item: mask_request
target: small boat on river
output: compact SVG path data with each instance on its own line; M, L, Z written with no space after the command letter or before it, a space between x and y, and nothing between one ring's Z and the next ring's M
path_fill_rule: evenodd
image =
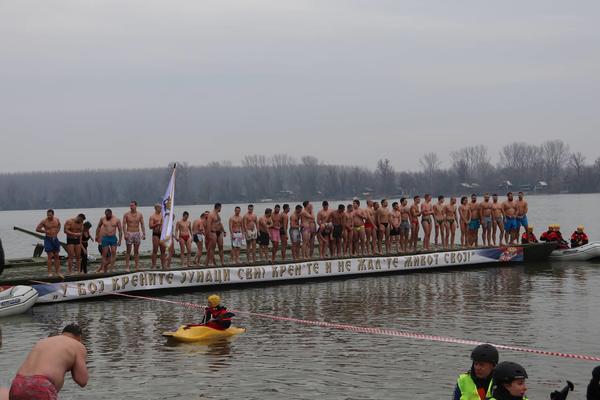
M589 261L595 259L600 259L600 242L593 242L574 248L554 250L550 255L549 259L553 261Z
M38 298L38 292L30 286L19 285L16 286L5 288L0 287L0 317L3 317L21 314L29 310L36 302Z

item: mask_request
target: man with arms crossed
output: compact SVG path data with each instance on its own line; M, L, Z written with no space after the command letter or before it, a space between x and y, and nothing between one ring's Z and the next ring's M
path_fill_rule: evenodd
M516 216L517 214L517 205L514 200L512 192L507 192L507 200L503 204L503 211L505 218L505 222L504 226L505 232L505 242L508 244L515 244L518 237L518 224Z
M504 237L504 222L503 205L498 202L498 195L494 193L492 196L492 242L495 247L496 243L497 232L499 231L498 243L501 247L503 245Z
M269 231L273 224L272 217L272 212L271 208L266 208L264 215L259 218L258 223L258 229L259 233L258 237L259 251L260 260L266 262L268 259L269 233Z
M164 243L160 241L163 219L161 212L162 208L161 204L156 203L154 207L155 212L150 216L149 221L149 228L152 232L152 252L151 259L152 269L157 268L157 258L159 247L161 255L160 254L161 267L164 268L165 266L165 257L166 247Z
M242 221L243 221L242 227L246 237L247 249L247 261L254 263L256 262L256 244L258 236L258 230L257 228L258 220L257 216L253 213L254 207L251 203L247 208L247 213L243 217Z
M231 250L232 263L239 264L240 262L239 258L240 254L240 250L243 244L244 240L244 235L242 231L242 226L243 222L240 214L242 209L237 205L234 210L234 215L230 217L228 222L232 247Z
M377 235L377 231L376 227L374 206L372 200L367 200L367 206L364 210L360 211L365 215L366 219L364 225L365 232L366 238L366 253L373 255L376 251Z
M137 211L137 203L135 200L130 202L130 211L125 214L123 218L123 222L125 235L126 248L125 261L125 267L128 272L129 270L130 254L133 246L134 255L135 271L139 271L139 249L141 240L145 240L146 236L143 215Z
M84 214L79 214L79 215L66 221L64 227L64 232L67 237L67 250L68 256L67 260L68 274L72 273L74 263L76 267L75 272L81 272L81 238L83 230L83 224L86 218Z
M60 220L54 216L54 210L50 209L47 212L47 217L38 224L35 231L45 235L44 240L44 249L47 254L47 262L48 276L53 277L52 265L54 262L54 274L62 278L63 277L60 273L60 261L59 257L60 247L60 243L57 237L61 227Z
M489 193L484 193L484 201L480 204L480 208L482 229L482 240L483 246L491 246L492 227L493 221L493 205L490 201L490 197Z
M116 258L116 254L117 248L122 244L123 231L121 221L113 215L111 209L105 209L105 216L101 218L97 226L96 233L96 241L101 244L102 254L102 262L100 267L96 271L97 273L103 271L101 272L113 271ZM118 230L118 240L116 234Z
M58 393L63 386L65 374L70 371L73 379L79 386L83 387L87 385L89 377L86 364L87 350L81 342L81 331L78 325L72 324L64 328L62 334L42 339L37 342L17 372L11 386L9 396L10 400L54 400L58 398Z

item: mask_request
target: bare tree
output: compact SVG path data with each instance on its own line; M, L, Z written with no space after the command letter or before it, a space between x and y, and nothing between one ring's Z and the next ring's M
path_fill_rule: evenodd
M583 173L585 165L585 161L586 157L580 152L576 152L571 154L568 160L568 164L570 168L574 171L577 177L577 178L581 178L583 175Z
M561 171L568 159L569 155L569 146L561 140L555 140L542 143L541 148L543 156L545 172L548 180L552 181L560 176Z
M379 191L381 193L390 193L395 191L395 174L393 166L391 164L390 160L386 158L378 160L376 170L376 175L378 179Z
M482 145L478 145L476 146L470 146L462 148L456 151L451 152L452 164L453 168L461 180L461 181L465 181L473 179L480 179L486 175L493 168L490 162L490 158L487 152L487 147Z

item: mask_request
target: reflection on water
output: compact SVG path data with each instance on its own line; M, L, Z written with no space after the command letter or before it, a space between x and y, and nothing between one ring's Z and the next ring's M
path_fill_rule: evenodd
M200 310L137 299L107 299L96 301L66 303L35 307L31 314L0 320L3 342L0 351L0 379L10 379L35 341L61 329L67 322L78 321L85 330L84 340L89 350L90 384L83 392L70 381L65 385L65 397L151 399L207 398L218 399L234 396L267 399L319 397L323 399L367 399L400 398L402 392L420 399L437 399L449 396L457 374L469 367L470 346L419 341L371 334L361 334L254 317L236 316L235 324L247 327L246 333L227 340L204 344L170 344L161 334L184 323L198 322L202 318ZM365 326L373 326L566 352L600 355L595 333L598 328L600 269L598 265L586 263L580 265L548 264L360 278L335 281L226 290L220 293L229 308L313 320L320 320ZM530 372L530 397L547 398L549 391L562 386L565 377L573 380L583 391L594 363L519 353L501 352L501 358L521 362ZM197 292L166 297L192 303L204 304L207 292Z

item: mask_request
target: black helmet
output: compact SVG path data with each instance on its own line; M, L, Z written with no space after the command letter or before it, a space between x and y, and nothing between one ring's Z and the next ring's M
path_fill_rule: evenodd
M475 362L489 362L494 364L494 365L498 364L499 360L499 354L496 348L489 344L481 344L474 348L471 354L471 359Z
M510 383L516 379L524 379L529 378L524 368L520 365L516 363L512 362L502 362L497 365L493 373L493 378L495 382L499 384L504 383Z

